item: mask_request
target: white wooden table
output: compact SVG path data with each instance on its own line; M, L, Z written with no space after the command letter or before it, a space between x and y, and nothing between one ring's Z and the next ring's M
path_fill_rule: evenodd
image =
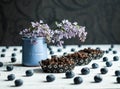
M7 50L6 48L6 52L1 52L2 49L6 47L2 46L0 48L0 54L4 53L5 55L5 57L0 57L0 62L3 62L4 64L4 66L2 67L0 67L0 89L37 89L120 89L120 84L117 84L116 79L115 73L114 75L115 70L120 70L120 60L118 61L113 61L113 56L119 56L120 59L120 45L114 45L114 47L112 51L111 51L107 54L105 53L103 57L108 57L109 61L112 61L113 65L113 66L108 68L108 73L104 75L99 73L101 68L105 67L105 62L102 61L102 58L98 60L92 60L88 65L84 66L76 66L74 70L73 70L75 74L75 78L77 76L79 76L83 78L83 83L81 84L75 85L73 81L74 78L70 79L66 79L65 77L65 73L43 73L41 69L41 67L25 67L21 65L22 52L21 54L20 51L23 48L20 46L10 46ZM64 52L71 53L71 48L75 48L76 52L77 51L81 49L89 47L94 48L99 47L103 50L108 50L110 47L110 45L83 45L80 47L79 47L76 45L69 45L64 49L61 47L50 46L56 55L62 55ZM14 80L12 81L7 81L7 76L10 74L15 74L16 78L15 79L22 79L24 83L23 84L23 85L19 87L15 87L14 82ZM93 78L96 74L100 74L103 77L103 78L102 82L98 83L95 83ZM48 74L52 74L55 75L56 78L55 81L51 82L46 82L46 77ZM81 68L83 68L84 67L89 67L90 69L90 74L86 75L81 75ZM34 75L30 77L26 77L25 75L25 71L28 69L33 69L34 71ZM9 65L7 64L12 64L14 67L15 68L11 71L10 72L6 71L6 65ZM12 53L16 53L16 55L17 61L14 63L11 62L11 55ZM92 69L91 67L92 63L97 63L99 64L99 68L95 69ZM58 49L61 48L62 50L62 52L57 52L57 48ZM112 54L113 50L116 50L117 52L117 54ZM14 48L17 48L17 51L13 51ZM49 53L49 49L48 52L49 57L50 57Z

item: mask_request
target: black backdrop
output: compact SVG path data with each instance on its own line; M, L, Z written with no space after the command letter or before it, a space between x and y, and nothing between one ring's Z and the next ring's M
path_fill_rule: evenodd
M80 24L78 25L86 26L86 30L88 33L88 35L85 43L82 44L113 44L111 43L119 44L120 42L120 0L0 0L0 45L21 45L21 39L19 35L19 31L28 26L31 21L38 21L41 19L48 23L51 27L55 20L61 21L59 20L66 19L67 19L71 21L76 21ZM75 39L67 40L66 39L65 44L81 44L76 37Z

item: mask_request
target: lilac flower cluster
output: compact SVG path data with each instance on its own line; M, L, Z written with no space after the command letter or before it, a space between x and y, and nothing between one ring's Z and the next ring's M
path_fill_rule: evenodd
M60 23L56 22L56 29L52 30L50 28L46 23L45 25L41 19L40 22L31 22L31 26L27 29L25 29L22 31L20 31L20 35L24 36L22 37L33 38L40 37L44 37L46 38L48 42L57 43L57 45L61 45L60 46L64 43L63 39L65 38L67 39L78 36L80 40L80 41L84 42L86 38L87 32L85 32L85 27L81 26L79 26L77 22L72 23L67 20L62 20L62 22Z
M59 23L56 22L57 29L54 30L54 32L52 40L53 43L58 43L56 44L62 45L64 43L63 39L66 38L67 39L78 36L80 40L80 41L84 42L86 38L87 32L85 32L85 27L81 26L79 26L77 22L72 23L67 20L63 20L61 21L63 22Z

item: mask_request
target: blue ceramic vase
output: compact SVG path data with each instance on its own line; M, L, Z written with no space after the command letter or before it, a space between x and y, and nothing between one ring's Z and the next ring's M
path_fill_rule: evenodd
M47 57L47 45L46 41L44 37L40 37L36 38L23 38L23 43L22 50L23 48L22 59L22 64L25 66L39 66L39 62L42 60L46 59Z

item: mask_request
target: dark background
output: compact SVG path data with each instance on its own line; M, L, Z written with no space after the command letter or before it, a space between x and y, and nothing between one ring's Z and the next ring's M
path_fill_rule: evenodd
M88 35L85 43L82 44L119 44L120 42L120 0L0 0L0 45L21 45L21 43L22 41L20 36L19 35L20 30L29 26L29 23L32 21L38 21L41 19L43 20L51 26L52 26L55 20L59 21L63 19L67 19L73 22L73 21L77 21L81 26L86 26L86 30L88 33ZM65 44L81 44L77 38L73 38L75 39L67 40L66 39Z

